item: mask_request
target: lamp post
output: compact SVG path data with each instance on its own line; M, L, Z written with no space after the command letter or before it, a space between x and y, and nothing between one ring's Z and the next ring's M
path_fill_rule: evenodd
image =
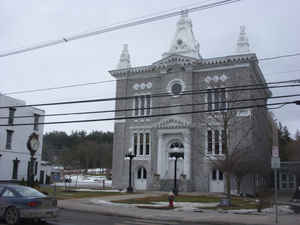
M132 183L131 181L132 177L131 179L132 171L131 173L132 169L132 162L133 158L137 157L136 156L133 152L131 148L130 148L128 152L128 153L125 154L125 159L129 159L129 185L127 189L128 194L129 193L132 193L133 191Z
M184 157L184 153L182 152L173 152L169 153L169 160L175 160L174 165L174 184L173 193L176 195L178 195L177 180L177 160L179 159L183 159Z
M32 133L29 137L27 143L27 147L29 151L31 156L30 159L30 165L28 173L29 173L28 180L28 186L34 187L34 164L35 160L34 156L36 152L37 151L38 151L40 144L39 140L39 136L35 133Z

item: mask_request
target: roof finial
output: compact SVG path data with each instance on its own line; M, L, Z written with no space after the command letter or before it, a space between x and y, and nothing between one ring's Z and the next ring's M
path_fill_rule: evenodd
M130 58L130 56L128 50L128 44L124 44L123 47L122 53L121 53L119 62L117 68L118 69L123 69L131 67Z
M245 31L246 27L243 25L241 26L240 27L240 31L239 38L237 42L237 47L236 52L239 53L248 53L250 52L248 38Z
M177 21L177 26L175 35L170 47L169 51L163 54L163 58L173 54L176 54L200 59L201 57L199 53L199 44L195 38L192 27L192 22L190 18L188 16L188 10L182 10L180 18L178 22Z

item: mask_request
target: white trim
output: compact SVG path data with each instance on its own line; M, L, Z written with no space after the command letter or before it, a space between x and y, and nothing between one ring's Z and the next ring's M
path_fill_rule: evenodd
M199 72L210 71L214 71L228 69L238 68L249 67L250 65L249 63L245 63L243 64L235 65L225 66L217 67L202 69L197 70L193 70L193 72Z

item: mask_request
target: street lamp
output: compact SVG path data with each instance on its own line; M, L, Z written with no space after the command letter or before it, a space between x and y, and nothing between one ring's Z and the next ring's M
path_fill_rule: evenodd
M27 147L29 151L31 156L30 161L30 167L28 173L29 173L28 180L28 186L34 187L34 164L35 160L34 156L36 152L37 151L38 151L40 144L39 140L39 136L35 133L32 133L29 137L27 143Z
M129 159L129 185L127 189L128 194L129 193L132 193L133 191L133 189L131 179L132 171L131 173L132 169L132 161L134 157L135 159L136 155L133 153L132 148L130 148L128 152L128 153L125 154L125 160L128 159Z
M174 167L174 185L173 192L176 196L178 194L177 183L177 160L180 159L182 160L184 157L184 153L182 152L173 152L169 153L169 160L175 160Z

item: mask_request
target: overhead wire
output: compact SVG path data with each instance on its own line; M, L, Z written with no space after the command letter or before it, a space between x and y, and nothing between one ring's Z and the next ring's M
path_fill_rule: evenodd
M220 104L224 103L228 104L233 103L240 103L250 101L256 101L274 99L285 98L296 97L300 97L300 92L299 94L287 95L278 96L264 97L255 98L241 99L233 100L221 101L217 101L209 103L208 102L200 103L179 104L161 106L159 106L146 107L143 109L148 110L162 109L178 107L183 107L198 106L212 104ZM40 117L46 117L61 116L78 115L95 114L108 113L125 112L139 110L142 108L127 108L125 109L106 110L94 111L77 112L65 113L58 113L50 114L40 115ZM14 116L15 119L24 118L33 118L36 116L32 115L27 115L19 116L21 115L17 116ZM8 119L11 117L7 116L5 117L1 116L0 115L0 119Z
M27 90L19 91L15 91L3 93L5 95L11 95L22 94L39 92L43 91L47 91L63 89L68 88L80 87L93 85L116 82L115 78L110 80L106 80L93 82L80 83L76 84L72 84L54 87L42 88ZM277 56L269 57L258 59L260 61L269 60L273 60L285 57L292 57L300 54L296 53L298 54L291 54L281 55ZM295 72L300 71L300 70L293 70L291 71L287 71L279 72L277 73L282 73ZM137 80L134 78L126 78L129 80ZM264 73L267 74L272 74L270 73ZM158 77L160 76L155 76Z
M115 25L106 26L94 31L87 32L79 34L63 37L59 39L45 42L28 47L22 48L4 53L0 54L0 58L23 53L56 45L70 42L76 40L109 32L126 28L135 26L152 22L162 20L180 15L185 12L193 13L194 12L208 9L238 2L243 0L224 0L220 1L203 5L187 8L189 7L183 7L179 10L149 17L131 21L126 23L118 23Z
M199 113L208 113L224 111L224 110L228 111L242 109L259 108L263 107L264 108L267 106L272 106L286 104L286 105L291 104L297 104L295 103L299 101L290 101L286 102L282 102L263 104L256 104L248 106L244 106L236 107L226 108L207 110L195 110L183 112L171 113L166 113L149 115L139 116L132 116L116 117L97 119L76 120L62 121L51 122L27 123L22 123L12 125L14 126L22 126L37 125L41 125L62 124L79 123L96 122L105 121L120 120L135 119L161 117L180 115L192 114ZM7 126L9 126L6 124L0 124L0 127Z
M267 86L266 86L264 82L261 84L242 85L236 86L229 86L220 88L204 89L197 89L185 91L180 95L193 95L209 93L209 92L221 90L225 88L227 92L240 91L257 90L287 87L296 87L300 86L300 84L290 85ZM131 96L116 97L106 98L101 98L84 100L70 101L55 102L47 103L43 103L23 105L15 105L1 106L0 109L10 108L12 107L16 108L33 107L50 106L57 105L78 104L88 103L101 102L113 101L120 100L127 100L136 98L136 94ZM151 94L152 99L153 98L160 97L168 97L172 95L169 93L159 93L157 94ZM256 86L263 86L261 87L254 87Z

